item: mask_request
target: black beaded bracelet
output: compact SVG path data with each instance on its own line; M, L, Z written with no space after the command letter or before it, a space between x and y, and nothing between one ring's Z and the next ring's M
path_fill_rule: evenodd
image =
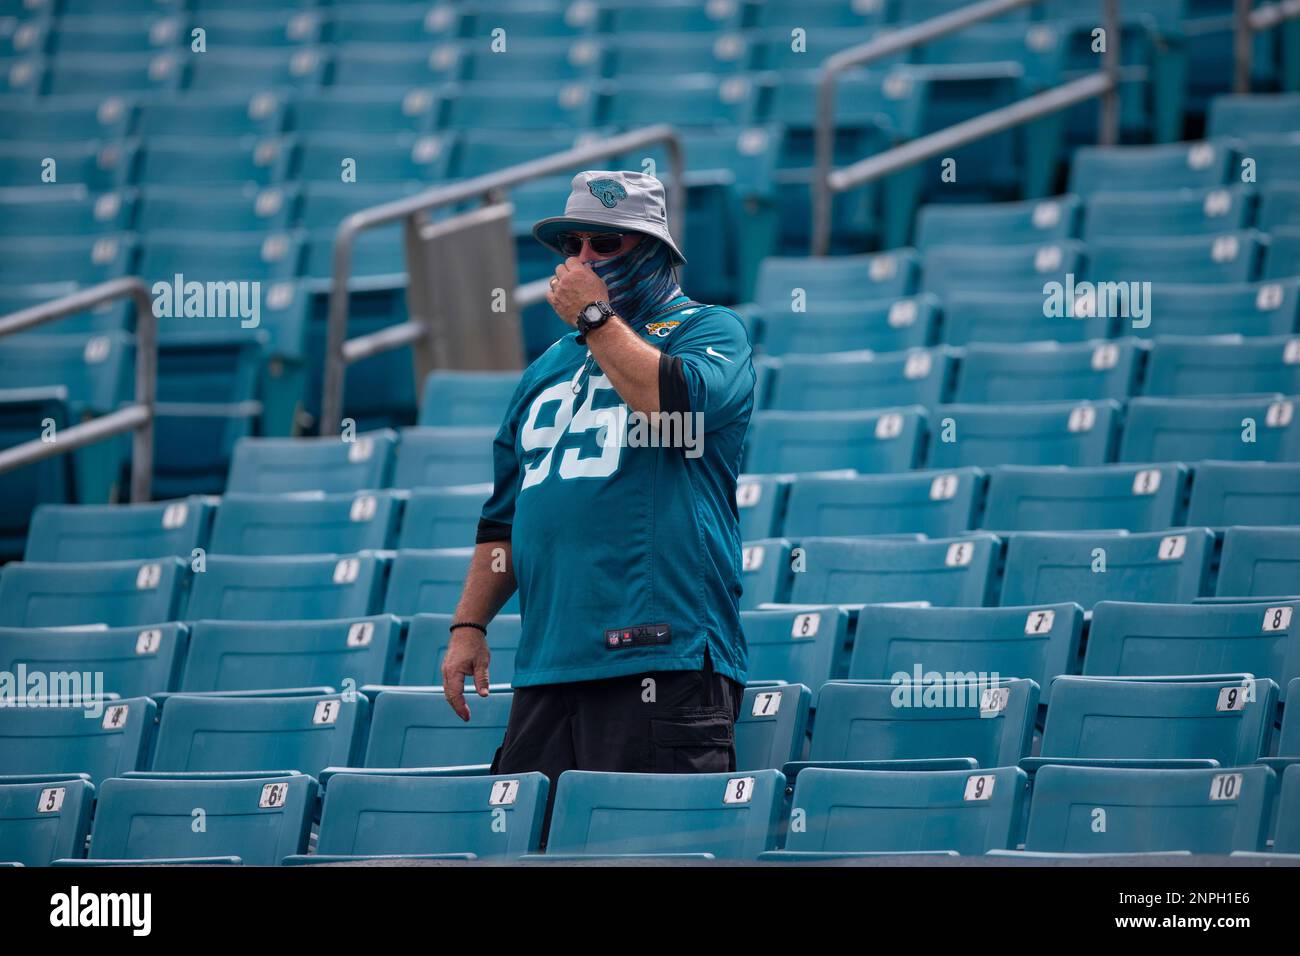
M474 622L464 621L452 623L449 628L449 632L453 631L458 628L464 627L468 627L476 629L480 631L486 636L487 634L487 630L485 626Z

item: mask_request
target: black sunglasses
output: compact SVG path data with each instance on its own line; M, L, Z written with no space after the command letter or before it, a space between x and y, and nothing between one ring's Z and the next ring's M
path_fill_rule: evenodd
M593 251L601 255L609 255L618 251L622 244L624 235L615 233L596 234L586 239ZM560 250L567 257L573 257L581 254L584 238L575 235L566 233L557 237Z

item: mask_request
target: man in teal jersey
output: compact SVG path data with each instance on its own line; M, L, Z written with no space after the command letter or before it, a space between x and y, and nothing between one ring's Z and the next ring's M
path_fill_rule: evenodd
M522 620L510 720L493 772L544 771L553 782L567 769L637 772L723 772L735 769L734 732L748 663L740 622L741 562L736 483L756 385L748 335L739 317L729 309L693 302L681 293L674 270L685 262L667 227L663 185L640 172L588 171L575 176L564 215L540 221L534 236L566 257L550 281L549 304L575 331L558 340L524 372L494 443L495 484L481 515L475 550L443 663L444 694L462 719L470 719L463 689L467 675L481 697L489 693L488 623L518 587Z

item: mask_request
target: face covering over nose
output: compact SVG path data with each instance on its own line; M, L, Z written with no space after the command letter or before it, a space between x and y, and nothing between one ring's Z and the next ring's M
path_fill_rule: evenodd
M658 240L647 236L642 238L631 250L614 257L592 263L593 271L605 281L609 291L609 303L614 312L630 325L637 325L647 320L669 300L682 294L673 271L670 249Z

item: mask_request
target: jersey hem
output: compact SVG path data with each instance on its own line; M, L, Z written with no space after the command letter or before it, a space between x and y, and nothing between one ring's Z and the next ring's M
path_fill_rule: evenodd
M620 664L609 664L575 668L553 668L527 675L516 673L511 683L513 687L521 687L608 679L658 671L679 671L704 670L704 655L702 651L699 655L667 658L634 658ZM743 685L745 681L745 674L737 670L728 662L719 660L712 652L710 656L714 671Z

